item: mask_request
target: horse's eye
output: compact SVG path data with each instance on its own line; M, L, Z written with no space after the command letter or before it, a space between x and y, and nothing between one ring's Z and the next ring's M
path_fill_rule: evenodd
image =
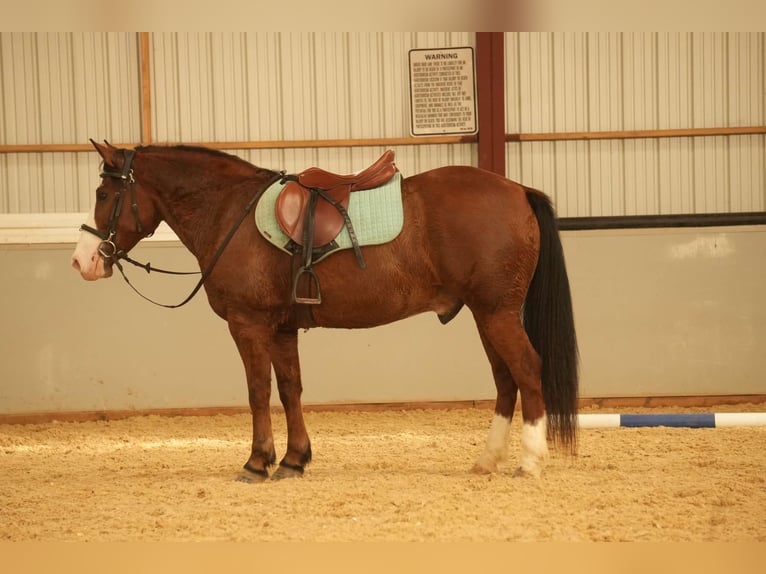
M108 196L107 192L98 192L97 195L97 200L101 201L106 200Z

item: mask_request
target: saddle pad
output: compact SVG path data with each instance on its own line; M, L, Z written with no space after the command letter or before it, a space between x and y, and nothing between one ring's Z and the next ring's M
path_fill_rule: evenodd
M403 225L403 211L401 191L401 174L397 172L389 182L374 189L352 192L347 210L360 246L383 244L398 237ZM275 215L275 202L285 185L278 181L264 192L255 209L255 222L260 233L270 242L285 253L293 254L287 247L291 240L280 228ZM345 225L335 239L338 247L322 255L316 262L339 250L352 248L352 242Z

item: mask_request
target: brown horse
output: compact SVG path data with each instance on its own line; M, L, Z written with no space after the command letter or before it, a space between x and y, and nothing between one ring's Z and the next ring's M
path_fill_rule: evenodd
M391 242L362 248L366 267L361 270L351 249L334 253L315 266L324 299L309 311L292 301L293 259L266 241L248 217L260 194L281 175L230 155L209 149L184 146L143 146L130 151L93 143L105 164L92 215L72 258L72 265L88 280L111 276L113 264L165 220L199 262L209 303L216 314L226 320L245 366L253 426L252 451L238 479L255 482L265 480L276 459L270 415L271 366L276 374L279 395L287 420L287 450L272 478L301 476L312 455L301 404L302 386L298 352L298 329L311 327L370 328L432 310L446 323L465 305L472 312L494 376L498 396L486 446L472 469L479 473L496 472L498 462L506 456L510 422L520 393L523 419L519 475L538 476L547 453L547 436L557 445L575 452L578 377L577 348L570 292L556 218L546 195L484 170L466 166L443 167L402 179L403 231Z

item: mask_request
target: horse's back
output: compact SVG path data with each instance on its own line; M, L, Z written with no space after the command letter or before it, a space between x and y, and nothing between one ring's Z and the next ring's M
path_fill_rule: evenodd
M472 166L463 165L441 166L403 179L403 187L408 187L413 184L427 188L437 187L446 191L484 191L490 193L497 191L505 192L509 191L523 194L525 187L520 184L493 172Z

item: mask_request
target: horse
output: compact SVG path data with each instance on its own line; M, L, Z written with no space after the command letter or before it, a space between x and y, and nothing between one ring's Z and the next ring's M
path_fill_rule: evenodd
M101 184L95 191L95 201L70 262L86 281L110 277L121 259L164 220L199 263L209 306L226 322L244 364L252 423L252 451L235 479L245 482L301 477L312 458L311 442L303 419L301 370L299 364L298 331L310 328L370 328L431 311L445 324L465 306L472 314L494 378L496 398L486 443L470 470L479 474L498 473L498 463L507 458L510 426L519 395L522 418L520 461L512 476L539 477L549 452L548 443L568 454L577 454L578 354L571 295L555 210L548 195L489 171L469 166L444 166L401 179L402 229L394 239L382 244L363 247L365 267L361 269L352 249L335 252L313 268L323 294L320 305L298 305L292 296L294 259L267 241L248 217L266 188L286 174L259 167L233 155L205 147L166 144L120 148L91 141L102 160ZM287 425L287 448L277 467L270 408L272 366ZM130 200L130 209L122 209L123 201Z

